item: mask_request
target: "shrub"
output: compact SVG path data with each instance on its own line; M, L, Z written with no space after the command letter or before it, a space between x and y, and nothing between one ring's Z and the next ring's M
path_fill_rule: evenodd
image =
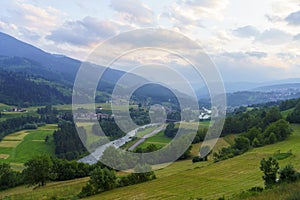
M192 162L194 163L204 161L204 159L198 156L194 157L193 156Z
M285 166L282 170L281 169L279 173L280 175L280 182L285 182L289 183L294 182L299 179L299 173L295 170L293 166L289 164L290 165Z
M37 129L38 126L35 124L26 123L23 127L25 129Z
M264 189L262 187L258 187L256 186L251 188L247 191L252 192L262 192Z
M260 165L261 172L262 170L264 174L263 177L262 177L265 182L265 186L266 188L270 188L276 183L278 170L279 170L279 165L277 161L277 160L272 157L270 157L267 159L263 158L261 161L261 167Z

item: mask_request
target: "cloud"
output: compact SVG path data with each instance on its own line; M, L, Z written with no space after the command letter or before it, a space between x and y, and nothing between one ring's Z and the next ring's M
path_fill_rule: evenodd
M211 8L216 8L225 6L223 5L228 3L226 1L218 0L220 1L216 0L188 0L184 2L186 5L194 7Z
M294 40L296 40L300 41L300 33L294 36Z
M285 19L289 24L294 25L300 25L300 10L296 12L294 12L288 15Z
M249 25L241 27L240 27L234 30L233 29L233 33L237 36L246 38L251 37L255 37L259 35L260 34L259 30L256 27Z
M178 0L170 5L160 16L168 19L174 26L181 30L191 29L200 28L198 27L204 28L204 20L223 20L224 18L223 12L228 4L228 0L188 0L186 1L182 0Z
M281 22L283 19L280 17L275 15L267 14L265 16L267 20L273 23L276 22Z
M256 38L256 41L258 41L265 44L272 45L278 45L289 42L292 40L292 35L283 31L278 29L272 29L274 28L266 30L263 33Z
M130 23L134 24L145 25L150 25L154 23L154 14L150 7L138 0L111 0L111 2L110 7L116 11L119 12L122 18Z
M216 56L225 57L231 60L236 60L236 61L240 60L245 61L245 59L252 59L250 58L259 59L264 58L268 56L268 54L264 52L252 51L248 51L250 52L225 52L218 55Z
M42 8L34 6L34 5L22 3L15 3L12 8L8 9L10 14L8 17L4 17L3 21L9 24L13 24L19 28L23 29L24 31L26 28L27 34L29 31L41 35L46 34L52 29L56 27L59 23L59 18L62 14L61 12L51 7Z
M96 42L100 42L109 37L114 35L124 27L120 24L114 21L106 20L101 21L96 18L90 17L86 17L81 20L71 21L65 22L62 26L55 30L49 35L46 38L55 42L56 43L66 43L74 45L88 46Z
M51 33L51 31L60 25L64 14L60 11L50 6L38 7L34 5L29 4L20 1L16 2L11 2L6 5L6 13L0 16L0 31L4 32L18 39L36 46L42 48L48 41L44 40L45 36Z
M225 81L232 81L234 78L234 81L262 81L278 79L279 76L281 79L290 77L294 75L295 76L294 72L296 71L293 65L287 64L285 58L281 58L282 55L267 55L262 52L244 52L246 53L238 52L225 52L227 53L217 54L211 57L220 70L222 76ZM298 72L299 75L299 69Z
M253 51L251 52L246 52L246 54L252 57L261 58L267 57L268 55L268 54L264 52Z

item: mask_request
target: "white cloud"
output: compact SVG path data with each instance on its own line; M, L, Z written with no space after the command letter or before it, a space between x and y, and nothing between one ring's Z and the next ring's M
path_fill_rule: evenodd
M294 40L296 40L300 41L300 34L298 34L294 36Z
M110 5L115 11L119 12L121 18L128 22L132 24L145 25L152 25L154 22L154 14L150 7L138 0L111 0L111 4Z
M18 28L21 27L28 30L28 31L35 32L41 35L43 34L47 34L50 30L54 28L58 25L60 20L59 17L61 17L62 13L58 10L55 9L51 7L43 8L37 7L33 5L29 4L21 3L15 3L13 9L9 11L11 15L3 20L7 23L16 25Z
M238 52L231 52L229 53L225 53L212 56L213 60L219 68L223 77L225 81L262 81L278 79L282 79L286 78L295 77L299 74L300 70L299 68L295 67L296 65L289 63L287 63L287 59L290 58L294 59L292 54L279 55L269 55L265 56L265 54L262 56L253 56L253 52L244 52L246 53Z
M263 58L268 56L268 54L264 52L253 51L251 52L246 52L247 55L258 58Z
M195 28L204 27L203 20L224 20L223 11L226 7L229 1L225 0L199 0L195 1L190 0L186 1L180 0L171 5L165 12L161 14L161 16L169 19L172 24L177 27L181 30L185 30L189 28Z
M126 26L114 21L110 20L98 20L97 18L89 17L85 17L84 19L80 20L73 21L69 21L65 22L62 26L55 30L49 35L46 38L60 44L62 43L66 43L74 45L87 46L94 44L92 43L97 43L101 42L109 37L113 36L120 31Z
M278 29L272 29L265 30L261 35L256 38L256 42L257 41L270 45L278 45L290 42L292 40L293 36L290 34Z
M249 25L241 27L240 27L234 30L233 31L234 34L240 37L255 37L259 35L260 34L259 30L256 27Z
M288 15L285 19L289 24L294 25L300 25L300 10L296 12L294 12Z
M55 28L60 25L61 18L65 15L60 11L50 6L44 7L38 7L27 3L18 2L8 5L7 10L8 15L1 16L0 25L0 31L4 32L13 36L19 39L32 44L41 48L44 44L45 41L41 41L43 37L51 32L51 30Z

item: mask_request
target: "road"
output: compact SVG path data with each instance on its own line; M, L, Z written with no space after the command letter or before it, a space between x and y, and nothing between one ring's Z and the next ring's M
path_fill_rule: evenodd
M127 150L131 151L133 150L142 143L148 138L151 137L156 134L163 130L165 127L165 125L161 125L161 126L151 132L152 133L147 134L141 138Z
M119 148L125 144L126 143L132 140L132 137L134 137L139 129L142 129L153 126L161 125L162 124L155 123L153 124L148 124L137 128L129 132L123 137L98 147L94 152L87 156L77 161L78 162L93 164L97 163L97 162L103 154L107 147L112 146L116 147L114 148ZM155 130L154 131L148 134L146 135L148 135L154 132ZM149 137L151 137L150 135Z

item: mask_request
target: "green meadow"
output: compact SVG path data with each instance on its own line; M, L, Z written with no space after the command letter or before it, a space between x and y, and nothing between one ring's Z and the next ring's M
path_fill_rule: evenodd
M87 198L88 199L163 199L194 199L198 198L209 199L215 199L222 197L233 199L273 199L279 197L275 199L284 199L290 195L299 188L300 182L286 186L281 186L273 191L266 191L255 196L242 196L241 193L255 186L263 187L262 173L259 168L261 159L267 157L271 156L279 152L284 153L290 151L294 154L284 159L279 161L281 167L287 164L293 164L296 169L300 171L300 125L292 124L293 133L287 140L275 144L253 149L242 155L221 162L213 163L211 155L208 162L192 163L190 159L176 162L162 169L154 171L158 179L151 181L116 189ZM0 198L9 196L13 199L52 199L56 198L71 199L80 192L81 188L89 180L87 178L69 181L49 183L47 186L35 189L22 186L4 191L0 192ZM219 139L214 149L216 151L225 146L228 146L234 139L235 135L231 135ZM197 156L201 143L193 145L192 154ZM158 137L162 136L161 133L149 141L156 142L165 140ZM33 133L30 133L23 138L28 138ZM158 168L154 166L154 169Z
M34 156L41 154L54 155L55 146L53 140L53 133L57 128L56 124L45 125L34 130L23 130L9 135L3 138L3 139L0 143L0 160L5 161L3 162L11 163L13 168L19 169L23 164ZM49 140L46 144L45 140L46 136L49 136Z

